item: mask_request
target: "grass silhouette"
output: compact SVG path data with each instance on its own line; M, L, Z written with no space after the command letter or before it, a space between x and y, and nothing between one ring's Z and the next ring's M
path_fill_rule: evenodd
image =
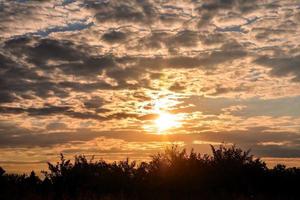
M76 156L74 162L69 161L61 154L60 162L54 164L48 163L49 170L44 172L45 178L41 179L33 172L29 175L6 174L4 170L0 167L0 199L29 199L33 200L40 199L60 199L67 200L76 199L81 200L85 199L98 200L105 199L109 200L122 199L218 199L300 199L300 191L298 187L300 180L300 168L287 168L283 165L279 164L273 168L268 168L264 162L250 154L250 151L245 151L235 146L226 147L222 145L217 147L211 146L212 151L212 155L202 155L193 151L188 152L184 149L180 150L175 146L166 148L164 152L152 156L151 162L143 162L138 164L134 161L131 162L127 159L123 161L108 163L102 160L87 159L84 155Z

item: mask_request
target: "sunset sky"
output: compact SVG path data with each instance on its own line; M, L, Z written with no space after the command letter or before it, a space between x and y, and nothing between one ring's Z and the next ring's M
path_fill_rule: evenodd
M298 0L152 0L58 0L52 1L0 0L0 165L11 171L26 171L45 167L45 161L56 161L60 152L70 156L81 154L91 155L109 160L118 160L128 157L138 160L148 159L149 155L162 150L165 146L173 144L205 153L209 153L209 144L217 145L222 143L235 144L243 148L251 148L253 154L274 161L300 163L300 4Z

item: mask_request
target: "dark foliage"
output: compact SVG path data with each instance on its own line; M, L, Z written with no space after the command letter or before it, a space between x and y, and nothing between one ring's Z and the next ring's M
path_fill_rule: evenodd
M300 199L300 192L298 185L300 178L300 168L287 168L283 165L279 164L272 169L267 168L265 163L261 160L253 157L248 151L244 151L234 146L226 147L221 145L217 148L211 146L212 150L212 156L199 154L192 151L188 154L185 150L179 151L176 146L166 149L164 153L159 153L153 156L151 161L147 163L143 162L138 164L128 160L112 163L108 163L102 160L96 161L93 159L89 160L84 156L76 156L73 163L61 154L61 160L56 164L48 163L49 168L49 172L43 172L45 176L43 180L36 176L34 172L29 175L6 174L4 170L0 167L0 199L62 199L66 200L77 199L100 199L212 199Z

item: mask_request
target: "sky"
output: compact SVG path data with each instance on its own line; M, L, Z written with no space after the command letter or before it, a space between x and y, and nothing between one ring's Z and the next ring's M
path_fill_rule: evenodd
M297 0L121 0L48 0L0 0L0 165L11 171L23 171L44 169L46 161L56 161L60 152L70 156L82 154L91 155L111 161L123 159L127 157L138 160L148 160L150 155L174 144L182 148L194 149L200 152L209 153L209 145L233 144L246 149L250 148L256 156L263 157L273 162L291 162L295 165L300 163L300 4Z

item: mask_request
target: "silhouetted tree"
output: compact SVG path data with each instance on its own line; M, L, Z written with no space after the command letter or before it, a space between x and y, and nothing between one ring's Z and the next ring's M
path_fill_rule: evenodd
M167 147L164 152L153 155L150 162L145 162L137 163L128 159L122 161L109 163L103 160L88 159L83 155L75 156L74 163L65 158L63 154L60 155L60 161L54 164L48 163L49 170L43 172L44 176L42 181L33 171L28 175L8 174L0 167L0 199L28 199L32 200L39 199L133 199L251 199L299 199L300 195L298 188L298 184L300 180L300 168L289 168L279 164L270 170L263 161L250 154L250 151L245 151L235 146L228 146L221 145L217 147L211 146L212 151L212 155L202 154L197 153L192 150L188 153L185 149L181 150L176 146Z

